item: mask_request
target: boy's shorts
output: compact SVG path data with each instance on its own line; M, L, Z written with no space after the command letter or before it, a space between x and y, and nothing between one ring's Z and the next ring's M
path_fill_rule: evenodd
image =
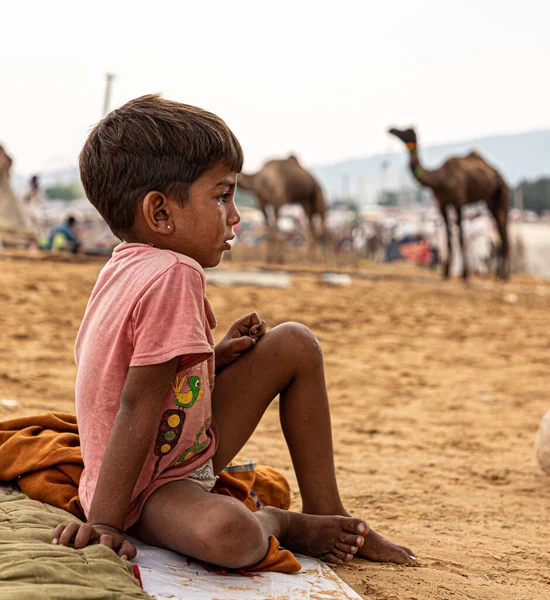
M210 492L213 488L216 482L217 478L214 473L213 466L213 462L211 457L208 461L185 478L196 483L202 487L206 492Z

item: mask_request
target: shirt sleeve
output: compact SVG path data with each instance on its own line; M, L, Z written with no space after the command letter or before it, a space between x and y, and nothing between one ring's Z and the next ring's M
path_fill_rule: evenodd
M176 263L156 279L145 292L136 305L133 314L133 355L129 367L159 364L168 361L177 356L182 356L182 363L187 367L207 359L214 353L208 341L205 329L204 284L202 277L195 269L181 263Z

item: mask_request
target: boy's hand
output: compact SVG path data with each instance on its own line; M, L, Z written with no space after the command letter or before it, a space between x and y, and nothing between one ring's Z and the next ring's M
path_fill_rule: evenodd
M55 529L52 535L52 543L67 546L74 542L74 549L81 549L89 545L98 544L104 545L112 549L123 559L132 559L136 556L137 552L134 546L115 528L107 525L97 524L92 525L88 523L71 523L67 525L61 524Z
M258 339L260 339L266 332L266 322L260 318L256 312L252 312L238 319L230 328L224 337L215 348L215 370L217 372L233 362L241 355L253 347Z

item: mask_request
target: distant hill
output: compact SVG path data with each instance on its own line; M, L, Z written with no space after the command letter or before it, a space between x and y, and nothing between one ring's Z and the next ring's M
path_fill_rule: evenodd
M427 168L436 168L447 158L453 155L465 154L474 149L481 153L487 160L499 168L511 186L515 186L523 179L533 179L550 175L550 130L541 130L528 133L495 136L437 146L423 147L420 137L420 158ZM404 145L403 151L389 154L379 154L368 157L355 159L330 165L321 165L310 167L323 186L328 199L333 200L342 196L342 192L356 198L363 204L375 202L381 190L395 190L415 187L416 183L410 175L408 169L408 157ZM78 167L70 166L41 174L42 188L79 181ZM14 173L11 183L20 194L26 186L27 180ZM381 168L386 163L386 169Z
M420 157L426 168L436 168L452 155L463 155L475 149L489 162L499 169L511 186L515 186L523 179L532 179L550 175L550 130L541 130L527 133L495 136L437 146L423 147L420 136ZM404 145L401 153L380 154L346 161L330 165L320 165L311 167L312 172L316 175L325 189L328 199L339 197L344 193L358 198L361 203L374 203L381 189L394 190L416 185L408 170L408 157Z

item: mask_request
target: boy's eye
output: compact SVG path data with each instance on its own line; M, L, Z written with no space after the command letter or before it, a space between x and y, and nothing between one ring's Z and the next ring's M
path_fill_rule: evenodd
M230 199L232 194L226 192L217 197L218 203L219 204L224 203L229 199Z

